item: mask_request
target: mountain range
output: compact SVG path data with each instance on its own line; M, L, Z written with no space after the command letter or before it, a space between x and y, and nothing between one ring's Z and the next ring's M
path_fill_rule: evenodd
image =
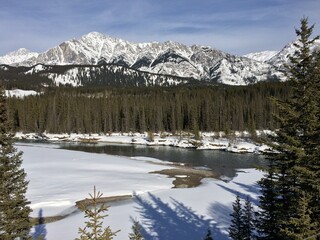
M212 84L245 85L256 83L261 81L284 80L283 65L288 62L289 57L295 50L294 44L290 43L279 52L267 51L240 56L229 54L213 48L195 45L189 46L176 42L169 41L162 43L157 42L145 43L133 43L120 39L115 38L96 32L92 32L77 39L66 41L42 53L31 52L26 49L20 49L0 57L0 64L8 66L2 66L0 70L5 71L14 67L25 66L19 70L20 74L35 74L47 77L52 80L54 84L70 84L74 86L84 85L83 76L92 77L92 71L101 71L101 66L110 71L121 71L127 74L148 75L148 82L145 78L142 85L167 84L178 84L187 82L181 79L190 79L194 82L198 81ZM104 74L94 74L95 79L103 77ZM320 41L316 41L315 47L320 47ZM162 80L158 81L160 76Z

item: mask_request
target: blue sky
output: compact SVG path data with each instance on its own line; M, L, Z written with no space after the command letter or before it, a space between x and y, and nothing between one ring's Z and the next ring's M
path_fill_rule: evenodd
M24 47L37 52L44 51L66 40L79 37L90 32L95 31L134 42L166 41L168 40L177 41L190 45L194 44L210 46L229 53L241 55L251 52L266 50L279 50L286 44L295 39L294 27L299 27L299 22L302 17L308 16L310 24L316 23L315 32L320 34L320 0L13 0L7 1L3 0L0 9L0 55Z

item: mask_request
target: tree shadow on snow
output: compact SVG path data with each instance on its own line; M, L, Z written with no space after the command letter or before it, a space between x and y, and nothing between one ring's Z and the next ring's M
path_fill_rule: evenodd
M220 226L219 231L216 231L213 235L214 239L217 240L225 240L230 239L228 236L227 232L231 222L231 217L230 215L232 211L232 207L227 205L222 204L218 202L215 202L210 205L208 209L209 214L219 225Z
M215 202L210 205L208 209L209 213L209 214L215 221L219 223L220 228L220 232L227 232L231 222L231 218L230 214L232 213L232 206L231 204L227 205L217 202ZM242 201L246 200L248 195L252 196L251 192L258 195L260 190L258 185L257 183L250 185L234 182L235 184L239 186L244 190L248 192L248 194L245 194L237 191L231 188L224 186L221 184L217 184L218 186L234 195L234 201L236 198L236 196L239 196ZM254 199L250 196L250 202L254 205L258 205L259 203L259 199ZM218 236L214 239L222 240L229 239L226 235L222 236L223 237Z
M260 187L258 183L255 183L250 185L237 182L232 182L235 184L239 186L246 191L250 193L253 193L257 195L260 195Z
M227 236L222 234L219 229L215 227L212 221L196 214L191 208L186 206L182 203L172 198L171 199L171 204L165 203L159 198L150 193L149 194L149 201L138 196L135 196L135 201L138 205L136 208L140 215L141 232L146 240L173 240L204 239L207 233L208 229L210 229L214 238L221 240L228 239Z
M241 199L246 200L248 195L249 195L251 194L247 194L241 193L235 190L228 187L224 186L220 184L216 184L220 187L225 190L230 192L231 193L235 195L234 199L235 201L237 194L240 198ZM255 205L258 205L259 204L259 200L257 199L250 198L250 202Z

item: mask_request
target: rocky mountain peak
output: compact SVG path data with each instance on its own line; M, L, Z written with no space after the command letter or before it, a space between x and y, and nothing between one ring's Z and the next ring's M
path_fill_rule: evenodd
M266 81L270 79L270 76L279 76L281 79L281 74L276 67L269 63L254 60L248 61L248 58L234 56L210 47L196 45L188 46L178 42L168 41L161 43L157 42L145 43L134 43L117 38L114 38L98 32L91 32L78 39L72 39L64 42L42 53L32 55L12 61L7 61L8 55L1 63L24 66L33 66L39 63L49 65L95 65L102 62L109 64L114 64L134 69L134 70L148 72L154 74L161 74L206 81L239 85L244 85L261 81Z
M4 64L11 65L21 62L22 62L32 57L34 57L38 56L38 53L34 52L32 52L29 50L25 48L19 48L18 50L10 52L0 58L0 64Z

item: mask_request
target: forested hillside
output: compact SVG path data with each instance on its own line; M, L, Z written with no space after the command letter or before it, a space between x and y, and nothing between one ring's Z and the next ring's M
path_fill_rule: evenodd
M37 89L42 88L45 86L57 86L90 87L94 86L107 87L129 87L162 86L204 84L216 84L201 80L197 80L193 78L183 78L177 76L145 72L115 64L107 64L102 62L97 65L46 65L40 64L30 67L14 67L6 65L0 65L0 84L4 86L7 89L19 88L28 89Z
M281 99L287 99L290 93L289 83L280 83L270 82L247 86L200 86L136 88L90 88L86 87L76 88L67 87L49 88L41 95L26 97L22 99L14 98L8 99L10 119L15 131L64 133L71 132L86 133L144 131L169 131L174 132L182 130L191 131L225 131L236 130L275 129L277 125L272 115L278 112L271 103L270 98L275 97Z

